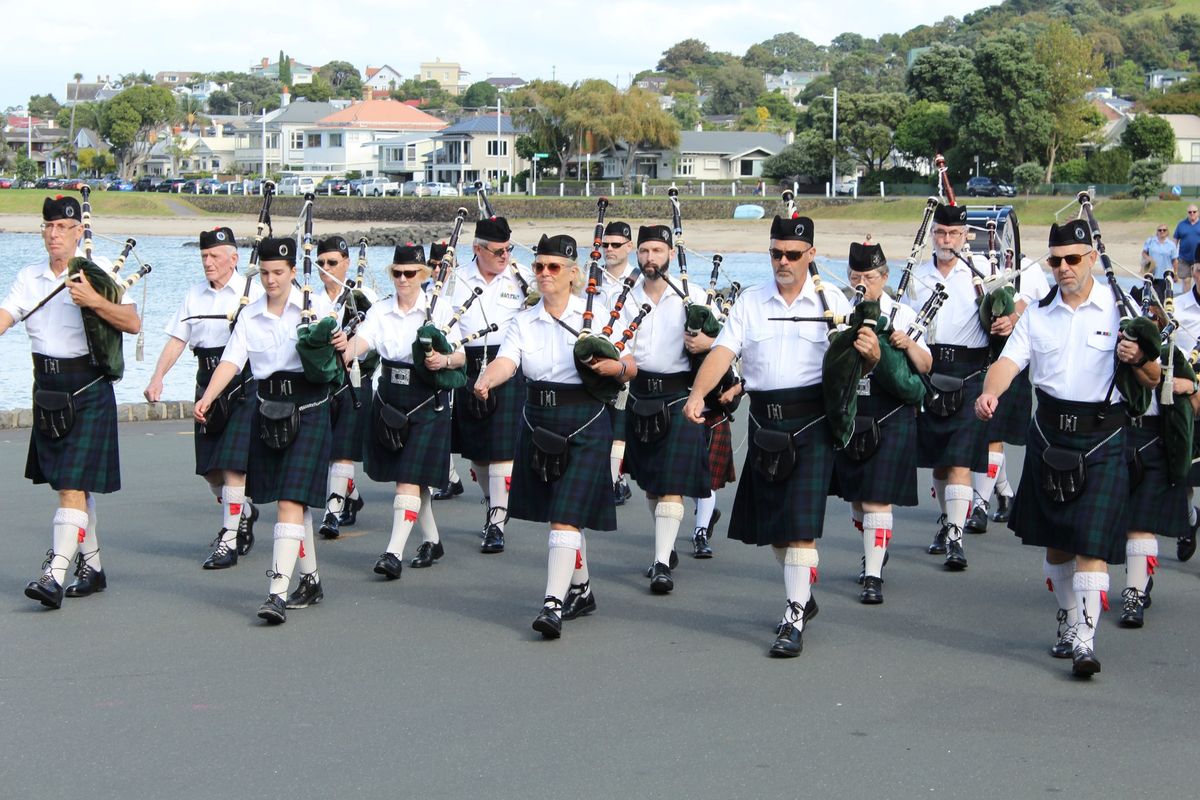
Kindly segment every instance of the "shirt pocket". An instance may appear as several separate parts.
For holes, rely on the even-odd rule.
[[[1094,350],[1111,352],[1115,350],[1116,344],[1116,337],[1109,335],[1094,333],[1087,336],[1087,343],[1088,347]]]
[[[246,340],[247,351],[254,353],[263,353],[270,352],[277,349],[279,345],[275,332],[271,331],[255,331],[248,334]]]
[[[1053,356],[1057,354],[1061,348],[1061,344],[1058,338],[1051,336],[1036,336],[1030,338],[1030,343],[1031,351],[1041,356]]]

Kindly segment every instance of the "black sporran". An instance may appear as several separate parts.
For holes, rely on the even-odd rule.
[[[217,436],[225,429],[234,411],[234,405],[245,385],[240,383],[235,386],[227,389],[216,397],[205,415],[206,422],[200,428],[202,435]]]
[[[964,380],[935,373],[930,375],[929,382],[932,388],[925,398],[925,410],[935,416],[944,418],[953,416],[960,411],[963,403],[963,392]]]
[[[1071,502],[1080,496],[1084,490],[1086,482],[1085,452],[1061,447],[1049,446],[1042,452],[1042,489],[1050,501],[1057,503]]]
[[[265,445],[274,450],[283,450],[290,446],[298,432],[300,411],[294,402],[260,399],[259,411],[260,437]]]
[[[34,394],[34,412],[36,431],[53,441],[66,437],[73,427],[75,419],[75,411],[72,396],[69,392],[35,389]]]
[[[633,417],[633,427],[635,435],[640,442],[647,444],[656,443],[666,437],[670,426],[670,409],[664,400],[648,400],[632,398],[632,403],[628,408]]]
[[[795,468],[797,456],[793,433],[760,428],[754,432],[753,440],[754,448],[752,465],[756,472],[767,482],[781,482],[786,480]]]
[[[497,408],[497,400],[495,392],[489,392],[488,398],[485,401],[478,398],[473,391],[467,391],[461,396],[465,396],[465,404],[466,412],[473,418],[477,420],[482,420],[491,417],[495,412]]]
[[[852,434],[843,452],[846,457],[852,461],[861,462],[868,460],[877,452],[881,444],[881,432],[878,422],[874,417],[867,415],[859,415],[854,418]]]
[[[558,480],[565,474],[569,461],[569,438],[540,426],[533,429],[532,438],[531,466],[534,472],[541,481],[551,483]]]
[[[374,418],[374,430],[377,440],[383,448],[389,452],[397,452],[404,447],[410,432],[410,422],[408,414],[402,410],[379,399],[377,403],[378,408]]]

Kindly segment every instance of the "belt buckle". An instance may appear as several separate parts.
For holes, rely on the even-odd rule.
[[[1077,432],[1079,419],[1077,414],[1059,414],[1058,427],[1061,432]]]
[[[56,375],[61,373],[61,368],[59,359],[55,358],[46,358],[43,363],[44,371],[47,374]]]
[[[280,394],[284,396],[291,396],[293,393],[292,384],[290,379],[281,379],[278,383]]]
[[[557,403],[556,390],[539,390],[540,405],[543,407],[556,407]]]
[[[646,381],[647,391],[651,394],[659,394],[663,393],[663,380],[660,378],[648,378]]]
[[[940,349],[940,360],[947,363],[953,363],[955,360],[955,351],[948,346]]]
[[[782,420],[783,418],[782,404],[770,403],[766,405],[767,418],[773,420]]]

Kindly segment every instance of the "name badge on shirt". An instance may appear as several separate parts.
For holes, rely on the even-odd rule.
[[[502,290],[499,295],[500,299],[522,301],[525,299],[519,294],[510,290]]]
[[[857,390],[857,395],[862,397],[871,395],[871,382],[869,378],[864,378],[859,380]]]

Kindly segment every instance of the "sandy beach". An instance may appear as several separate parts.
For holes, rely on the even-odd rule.
[[[823,220],[818,216],[815,220],[818,252],[830,257],[844,258],[850,242],[861,241],[868,235],[882,247],[890,260],[905,259],[910,251],[919,219],[910,222],[872,222],[868,220]],[[695,220],[685,222],[685,237],[688,248],[702,252],[753,252],[766,250],[770,221]],[[215,224],[214,217],[105,217],[102,234],[115,237],[147,235],[166,236],[194,236]],[[1104,226],[1104,238],[1110,256],[1118,263],[1137,270],[1142,246],[1154,227],[1145,223],[1113,222]],[[515,240],[526,245],[535,243],[542,234],[569,233],[582,242],[591,237],[593,222],[588,220],[511,220]],[[315,225],[318,234],[373,227],[395,227],[397,223],[365,220],[353,222],[318,220]],[[39,220],[33,216],[0,214],[0,232],[33,233],[38,231]],[[1040,226],[1024,226],[1022,231],[1025,254],[1036,257],[1044,254],[1046,230]],[[238,237],[253,237],[257,218],[251,215],[237,215],[221,220],[231,226]],[[629,220],[634,225],[649,221]]]

